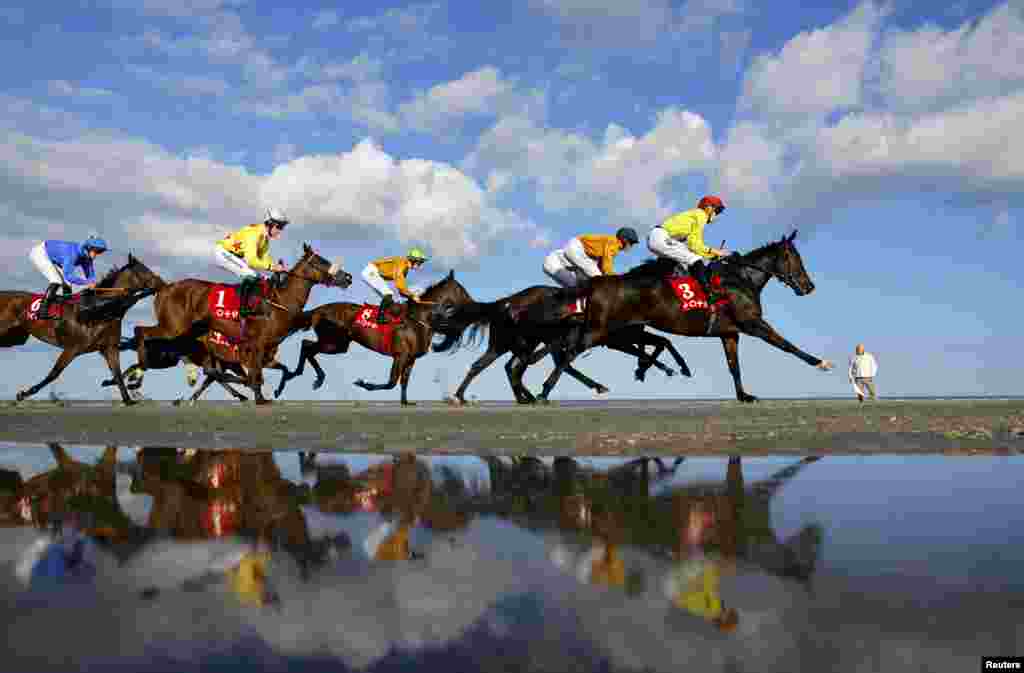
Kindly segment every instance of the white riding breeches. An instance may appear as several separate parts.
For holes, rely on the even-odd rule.
[[[578,238],[572,238],[564,248],[554,251],[545,258],[543,266],[544,272],[558,283],[564,287],[575,287],[578,283],[577,271],[590,278],[602,275],[598,266],[586,253]]]
[[[569,288],[577,286],[578,282],[578,278],[573,266],[566,258],[562,250],[555,250],[546,257],[543,264],[543,269],[546,274],[553,279],[556,283],[565,288]]]
[[[247,265],[243,259],[224,249],[218,246],[215,250],[214,256],[218,266],[241,278],[261,278],[260,273]]]
[[[66,284],[61,269],[50,260],[45,248],[45,242],[41,242],[32,248],[29,255],[30,260],[33,264],[48,280],[52,284]]]
[[[656,227],[648,234],[647,243],[649,250],[658,257],[673,259],[684,267],[688,267],[695,262],[703,260],[701,256],[695,253],[683,242],[673,239],[666,230],[660,227]]]
[[[370,263],[362,270],[362,277],[365,283],[376,293],[382,298],[386,296],[395,297],[395,292],[387,282],[381,275],[378,268],[374,264]]]

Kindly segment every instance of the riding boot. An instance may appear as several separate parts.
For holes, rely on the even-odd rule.
[[[252,307],[252,299],[258,288],[259,279],[254,278],[243,278],[239,289],[240,299],[240,317],[258,316],[262,312],[257,308]]]
[[[61,284],[57,283],[51,283],[48,286],[45,294],[37,310],[37,319],[42,320],[52,319],[49,313],[50,307],[56,300],[57,292],[61,288]]]
[[[380,305],[377,318],[378,324],[383,325],[387,324],[390,319],[390,310],[394,303],[393,297],[390,295],[385,295],[382,299]]]

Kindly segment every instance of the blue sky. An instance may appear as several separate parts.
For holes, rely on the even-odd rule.
[[[273,251],[291,262],[306,240],[356,274],[370,259],[421,244],[434,258],[414,284],[427,284],[451,268],[475,297],[486,301],[547,280],[540,269],[544,254],[577,233],[608,231],[627,223],[642,232],[714,189],[731,207],[708,231],[708,240],[745,251],[798,226],[798,244],[819,291],[803,299],[775,283],[765,293],[766,316],[787,338],[842,367],[859,340],[878,355],[882,394],[1017,394],[1023,369],[1013,347],[1021,324],[1012,307],[1023,276],[1018,260],[1024,145],[1017,120],[1024,117],[1024,17],[1020,3],[775,3],[688,1],[531,0],[494,7],[436,3],[365,6],[331,2],[282,5],[256,0],[98,0],[77,8],[41,2],[0,6],[0,58],[13,65],[0,74],[4,161],[0,165],[2,288],[42,289],[43,282],[26,258],[33,241],[47,237],[79,239],[95,229],[114,244],[101,271],[133,251],[167,277],[225,278],[210,260],[211,245],[223,233],[255,220],[267,205],[286,209],[294,223]],[[627,358],[599,351],[579,363],[621,397],[731,397],[732,387],[717,340],[674,339],[696,376],[634,383]],[[740,352],[748,391],[767,396],[846,394],[845,372],[824,374],[762,344],[743,339]],[[330,399],[395,399],[398,393],[363,393],[350,384],[356,378],[382,379],[390,368],[386,358],[355,348],[345,357],[323,358],[329,382],[317,395]],[[413,377],[412,398],[433,399],[458,383],[477,352],[422,359]],[[58,351],[39,345],[0,353],[11,372],[0,384],[0,398],[41,378]],[[93,397],[105,366],[97,355],[74,363],[57,384],[63,394]],[[181,371],[150,374],[146,394],[173,398],[183,389]],[[511,398],[498,365],[469,390],[484,399]],[[358,282],[347,292],[315,290],[311,303],[367,300],[370,292]],[[565,381],[555,396],[590,397],[576,382]],[[152,321],[148,302],[129,314],[129,326]],[[646,256],[638,250],[618,258],[625,269]],[[284,360],[295,363],[299,338],[283,348]],[[301,380],[290,389],[292,398],[312,394]],[[547,368],[537,368],[527,382],[537,388]]]

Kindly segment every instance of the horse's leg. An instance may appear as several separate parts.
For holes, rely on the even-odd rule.
[[[279,391],[283,389],[283,384],[292,375],[288,368],[276,358],[265,368],[280,371],[283,373],[278,387],[275,391],[275,398],[279,397]]]
[[[758,398],[745,392],[742,384],[738,350],[739,333],[732,334],[724,334],[720,336],[730,372],[734,381],[736,396],[739,401],[747,403],[752,402],[756,402]]]
[[[548,403],[551,390],[553,389],[562,375],[569,366],[574,358],[570,355],[566,353],[565,349],[554,349],[551,354],[556,363],[555,367],[543,385],[541,393],[537,399],[544,404]]]
[[[569,364],[565,367],[565,372],[584,385],[599,394],[604,394],[609,392],[609,388],[590,378]],[[552,353],[552,357],[557,363],[557,357]]]
[[[529,354],[514,351],[512,357],[505,363],[505,368],[508,379],[517,403],[524,404],[532,404],[537,400],[523,384],[522,380],[526,367],[523,363],[530,357]]]
[[[382,384],[376,384],[367,382],[362,379],[357,379],[353,384],[368,391],[390,390],[398,385],[406,364],[411,356],[406,354],[399,354],[394,356],[388,383]]]
[[[315,348],[316,342],[304,338],[301,344],[299,360],[295,370],[291,372],[285,371],[274,394],[275,398],[279,398],[288,382],[294,378],[300,377],[304,371],[306,360],[311,357],[308,352],[310,348]],[[320,386],[314,385],[314,389]]]
[[[21,401],[36,394],[40,390],[47,385],[58,378],[62,372],[77,356],[81,354],[77,349],[71,348],[66,348],[61,353],[51,370],[42,381],[26,390],[17,392],[16,400]]]
[[[787,340],[775,331],[762,317],[755,320],[747,321],[740,324],[740,329],[749,335],[757,337],[783,351],[794,355],[808,364],[822,370],[827,371],[831,370],[833,366],[830,361],[818,358],[803,351]]]
[[[205,392],[214,382],[218,382],[227,389],[227,385],[220,381],[218,377],[214,376],[209,373],[205,373],[203,381],[201,385],[190,398],[190,403],[194,403],[200,399]],[[239,394],[235,391],[231,391],[237,396]]]
[[[466,403],[464,395],[470,383],[506,351],[499,351],[489,349],[486,353],[476,360],[470,367],[464,379],[457,389],[454,395],[454,399],[458,404],[462,405]]]
[[[401,406],[415,406],[416,403],[408,401],[407,396],[407,388],[411,377],[411,373],[416,361],[416,357],[411,357],[402,372],[400,377],[401,381]]]
[[[102,353],[113,376],[113,381],[117,385],[125,405],[128,406],[135,404],[135,400],[130,397],[126,388],[121,370],[119,361],[120,351],[116,342],[105,347]]]

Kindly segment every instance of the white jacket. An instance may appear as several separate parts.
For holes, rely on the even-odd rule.
[[[866,352],[862,355],[858,355],[851,358],[850,363],[849,375],[853,378],[870,378],[876,376],[878,368],[877,362],[871,353]]]

